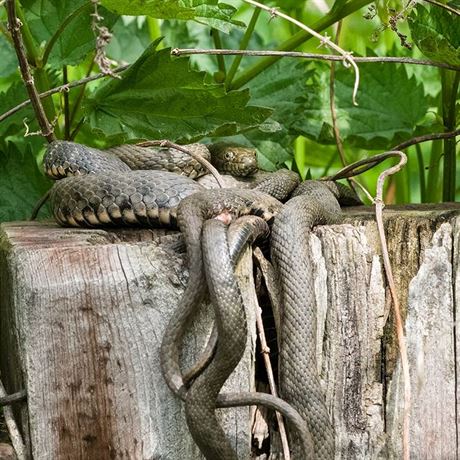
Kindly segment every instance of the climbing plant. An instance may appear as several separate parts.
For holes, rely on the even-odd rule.
[[[45,112],[57,139],[68,139],[98,147],[149,139],[167,139],[181,143],[226,139],[258,148],[260,167],[271,170],[287,164],[305,176],[319,177],[368,154],[389,149],[410,140],[408,168],[387,189],[387,200],[400,202],[454,200],[457,193],[456,138],[447,134],[458,130],[460,63],[460,5],[455,2],[404,3],[363,0],[279,0],[266,3],[277,9],[265,13],[243,0],[130,0],[22,0],[15,3],[28,64],[39,94],[63,85],[60,91],[42,99]],[[45,143],[31,105],[10,111],[29,97],[22,81],[4,7],[0,12],[0,221],[26,218],[37,200],[52,184],[41,172],[40,163]],[[353,57],[369,57],[371,62],[358,62],[360,81],[356,106],[351,98],[356,76],[341,56],[334,64],[322,58],[204,54],[206,50],[257,50],[332,54],[326,43],[276,15],[281,10],[290,17],[333,39]],[[362,178],[364,184],[371,185],[374,175]],[[343,145],[343,155],[338,154],[337,136]],[[80,79],[96,76],[90,83],[79,84]],[[337,34],[337,24],[341,23],[341,34]]]

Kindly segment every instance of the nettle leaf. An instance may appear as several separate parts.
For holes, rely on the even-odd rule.
[[[7,77],[11,75],[15,72],[18,67],[18,63],[15,51],[14,51],[13,47],[1,33],[0,36],[0,78]]]
[[[26,121],[32,130],[36,130],[37,126],[34,113],[31,104],[13,115],[0,122],[0,138],[20,133],[25,131],[24,120]],[[0,92],[0,113],[3,114],[20,103],[28,99],[28,94],[22,81],[16,81],[4,92]]]
[[[155,41],[144,53],[119,79],[114,79],[100,86],[86,102],[86,112],[91,128],[101,135],[117,141],[131,139],[157,139],[164,138],[187,141],[197,140],[205,136],[218,136],[233,135],[241,131],[258,125],[271,115],[271,110],[263,107],[248,106],[249,94],[247,90],[226,93],[221,85],[205,83],[205,73],[194,71],[189,68],[189,60],[185,58],[170,58],[170,49],[154,50],[159,41]]]
[[[424,117],[428,109],[428,104],[422,84],[418,82],[414,76],[409,78],[405,67],[401,65],[390,66],[383,63],[361,66],[361,84],[358,96],[358,106],[352,106],[352,90],[354,83],[354,73],[349,69],[342,68],[337,71],[336,89],[337,103],[337,116],[341,135],[349,142],[364,148],[384,148],[412,135],[417,125]]]
[[[127,2],[124,0],[102,0],[102,4],[109,9],[114,12],[121,15],[146,15],[160,19],[169,19],[194,20],[228,32],[233,25],[241,26],[241,23],[231,19],[236,10],[233,6],[214,0],[134,0]]]
[[[143,18],[135,18],[121,17],[114,26],[112,32],[113,36],[107,49],[108,56],[117,61],[122,61],[128,63],[132,63],[142,54],[145,49],[151,42],[147,21]]]
[[[26,10],[26,18],[32,34],[38,43],[47,44],[53,37],[57,38],[49,57],[48,63],[54,66],[59,67],[78,64],[91,51],[95,49],[95,36],[91,26],[93,19],[91,15],[94,11],[94,5],[91,0],[23,0],[22,4]],[[102,7],[98,7],[98,12],[104,19],[101,24],[110,29],[119,17]]]
[[[53,183],[39,171],[31,144],[7,142],[9,143],[0,142],[0,194],[3,198],[0,202],[0,222],[28,219],[36,203],[46,192]],[[24,147],[19,150],[18,145]]]
[[[434,60],[445,62],[454,65],[460,65],[460,22],[457,17],[451,14],[444,9],[440,8],[432,8],[429,10],[418,4],[409,18],[409,24],[413,40],[419,49],[428,57]]]
[[[292,157],[292,140],[300,133],[296,126],[299,119],[303,119],[309,102],[306,81],[314,75],[314,67],[304,62],[286,59],[279,61],[252,80],[248,86],[251,92],[251,103],[262,106],[270,107],[273,111],[270,119],[256,129],[244,134],[249,141],[257,145],[260,153],[259,161],[263,168],[273,170]]]
[[[423,85],[413,76],[409,77],[403,65],[374,64],[360,65],[361,80],[358,95],[358,106],[352,105],[352,93],[355,76],[351,69],[339,67],[336,72],[336,102],[337,120],[342,139],[347,143],[359,148],[374,149],[388,148],[402,140],[412,136],[417,126],[424,118],[429,108]],[[329,90],[328,73],[324,71],[322,76],[316,80],[316,84],[311,84],[307,93],[310,103],[303,116],[296,123],[295,128],[306,136],[324,144],[333,143],[332,124],[329,106]]]

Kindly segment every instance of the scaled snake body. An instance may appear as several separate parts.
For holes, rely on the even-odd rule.
[[[330,459],[334,457],[334,433],[327,411],[316,369],[316,309],[310,302],[313,298],[307,234],[314,225],[337,222],[340,215],[339,201],[356,205],[356,200],[347,189],[328,182],[307,181],[299,186],[286,205],[264,192],[273,193],[281,200],[297,185],[297,178],[290,172],[282,172],[262,182],[253,190],[222,189],[206,191],[191,179],[163,171],[134,171],[118,157],[123,155],[122,148],[109,154],[74,143],[58,141],[51,144],[44,160],[46,172],[55,178],[70,176],[56,182],[51,192],[51,203],[55,219],[62,225],[85,226],[135,225],[177,227],[184,233],[190,269],[189,281],[177,310],[172,316],[164,337],[161,349],[162,367],[166,381],[173,392],[185,400],[187,420],[193,437],[208,459],[235,460],[236,456],[215,419],[215,408],[242,405],[264,404],[283,413],[294,428],[295,459],[311,458]],[[283,329],[281,333],[280,362],[281,394],[288,404],[278,398],[258,393],[219,395],[220,388],[238,363],[246,346],[246,327],[241,295],[233,275],[233,268],[246,241],[261,233],[263,225],[254,221],[247,223],[245,236],[238,235],[229,241],[227,226],[213,218],[223,213],[233,220],[246,215],[254,215],[273,225],[271,238],[273,261],[280,274],[283,311]],[[187,390],[179,367],[180,343],[189,320],[205,297],[207,285],[216,310],[218,338],[215,356]],[[137,157],[136,149],[128,146],[125,153]],[[203,234],[203,253],[200,247]]]

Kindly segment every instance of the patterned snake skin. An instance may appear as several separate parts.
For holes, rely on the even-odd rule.
[[[349,192],[333,183],[307,181],[297,188],[292,199],[285,205],[279,203],[298,185],[298,178],[293,172],[280,172],[260,181],[255,190],[236,190],[224,189],[208,191],[191,179],[170,172],[135,170],[138,154],[145,154],[145,149],[136,153],[132,146],[116,148],[106,152],[63,141],[51,143],[44,161],[47,174],[59,179],[51,191],[51,203],[55,218],[62,225],[85,226],[101,226],[128,225],[178,228],[184,233],[191,270],[188,284],[177,310],[172,316],[163,339],[161,353],[163,374],[171,390],[186,401],[187,420],[195,441],[208,459],[237,459],[216,421],[214,411],[216,407],[228,407],[261,403],[284,413],[293,429],[294,459],[316,458],[328,460],[334,457],[334,431],[329,418],[316,369],[316,308],[311,303],[313,296],[307,232],[315,225],[336,222],[340,215],[339,199],[348,204],[356,204]],[[246,344],[245,321],[241,298],[233,277],[234,256],[230,254],[226,226],[213,218],[224,213],[232,222],[242,215],[258,215],[269,223],[274,223],[272,233],[272,257],[280,274],[283,309],[283,326],[280,351],[280,377],[282,396],[293,408],[277,398],[256,393],[232,395],[219,395],[220,388],[238,362]],[[179,364],[181,342],[187,325],[206,294],[208,284],[215,305],[219,340],[215,357],[188,390],[185,386]],[[194,177],[200,176],[200,167],[192,165],[189,169]],[[199,143],[193,147],[206,154]],[[204,239],[203,254],[201,247],[202,230]]]

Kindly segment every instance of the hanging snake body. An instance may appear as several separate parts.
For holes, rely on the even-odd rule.
[[[298,184],[297,176],[290,172],[281,172],[260,182],[255,190],[234,190],[224,189],[208,191],[191,179],[171,172],[134,170],[139,155],[144,157],[148,151],[142,148],[122,147],[105,152],[68,142],[58,141],[51,144],[44,160],[46,173],[58,180],[51,192],[51,202],[54,215],[59,224],[77,226],[110,226],[119,225],[166,226],[180,229],[184,234],[190,266],[190,278],[178,309],[172,316],[163,340],[161,351],[163,373],[171,390],[186,401],[187,420],[195,440],[208,459],[236,459],[235,455],[216,423],[213,413],[216,407],[256,404],[260,401],[285,413],[295,428],[296,458],[331,459],[334,451],[334,434],[317,374],[315,353],[316,333],[315,307],[311,303],[313,289],[308,246],[308,233],[313,225],[336,222],[340,213],[339,199],[353,204],[357,201],[345,190],[332,183],[307,181],[297,189],[294,197],[283,206],[280,201]],[[272,225],[272,251],[274,262],[280,272],[284,328],[281,334],[281,369],[282,395],[296,410],[275,398],[258,394],[232,395],[219,395],[220,388],[239,361],[246,343],[245,321],[241,297],[232,275],[238,249],[230,251],[225,226],[222,222],[208,220],[218,216],[231,222],[243,215],[255,215]],[[179,364],[180,345],[187,323],[205,297],[208,285],[214,304],[222,305],[216,313],[219,338],[214,358],[187,391]],[[205,147],[196,144],[190,147],[206,156]],[[200,176],[200,167],[191,165],[192,177]],[[308,431],[313,434],[314,454],[311,440]],[[205,240],[201,251],[201,235]]]

